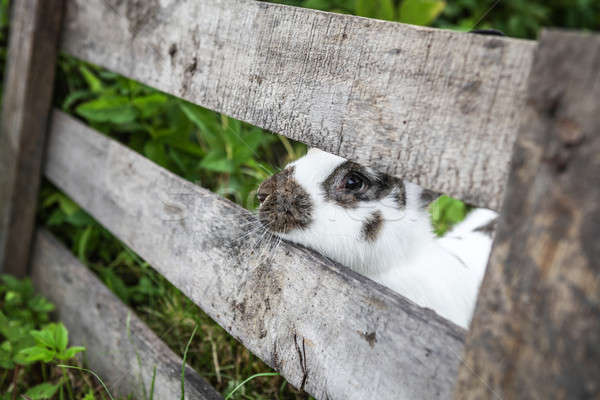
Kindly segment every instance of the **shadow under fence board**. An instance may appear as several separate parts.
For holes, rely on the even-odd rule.
[[[286,243],[277,244],[252,233],[257,221],[249,212],[227,200],[176,176],[122,145],[98,133],[63,113],[56,110],[53,117],[45,172],[50,179],[190,298],[251,351],[277,370],[293,385],[304,389],[318,399],[391,399],[448,399],[451,395],[463,348],[464,330],[438,316],[432,311],[421,308],[389,290],[339,265],[326,260],[312,252]]]
[[[425,187],[455,196],[477,205],[498,209],[501,203],[512,147],[516,134],[535,42],[440,30],[247,0],[183,0],[161,1],[66,0],[67,11],[61,49],[79,58],[102,66],[187,100],[388,173],[406,178]]]
[[[54,237],[46,230],[37,230],[32,265],[32,278],[36,288],[55,305],[59,318],[68,328],[70,345],[84,345],[87,349],[84,356],[89,368],[100,376],[114,395],[124,396],[132,394],[139,400],[149,396],[154,368],[156,367],[154,399],[179,399],[181,394],[181,370],[183,361],[175,354],[125,305]],[[186,399],[211,400],[222,399],[221,395],[191,368],[186,365],[184,391]]]

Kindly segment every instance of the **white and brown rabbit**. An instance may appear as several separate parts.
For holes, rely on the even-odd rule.
[[[305,156],[290,164],[283,170],[262,183],[257,193],[260,202],[259,219],[266,228],[281,238],[306,246],[396,291],[420,305],[434,310],[441,315],[464,327],[469,324],[491,244],[491,237],[475,228],[489,224],[495,217],[495,213],[488,210],[480,210],[466,221],[467,228],[459,226],[443,239],[437,239],[433,233],[427,206],[432,199],[431,193],[414,184],[383,174],[340,157],[312,148]],[[471,253],[463,257],[452,250],[462,248]],[[470,242],[477,248],[469,250]]]

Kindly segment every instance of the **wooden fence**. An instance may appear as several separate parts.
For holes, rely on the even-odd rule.
[[[75,342],[88,345],[87,360],[118,391],[140,394],[141,382],[149,382],[155,365],[162,399],[177,398],[180,360],[47,232],[38,230],[33,241],[33,220],[43,152],[45,175],[190,298],[238,340],[293,384],[320,399],[412,399],[455,398],[551,398],[594,397],[600,394],[600,292],[598,235],[600,226],[600,36],[548,31],[536,42],[451,32],[245,0],[112,1],[104,0],[22,0],[14,4],[0,148],[0,261],[3,271],[26,275],[29,256],[34,283],[55,303]],[[310,251],[286,244],[270,249],[244,230],[243,223],[255,217],[236,205],[178,177],[60,111],[49,111],[56,48],[203,106],[473,203],[503,211],[501,222],[470,333],[377,284]],[[186,373],[187,398],[210,399],[221,397],[189,367]],[[134,363],[134,354],[143,354],[143,363]]]

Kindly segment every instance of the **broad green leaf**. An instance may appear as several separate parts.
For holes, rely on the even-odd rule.
[[[205,169],[216,172],[231,173],[234,171],[234,163],[230,160],[227,159],[226,155],[221,152],[217,150],[210,153],[199,163],[199,167]]]
[[[68,344],[68,332],[66,328],[61,322],[57,324],[51,324],[53,327],[54,338],[55,346],[58,351],[62,351],[66,349]]]
[[[37,343],[52,349],[56,347],[54,335],[52,329],[49,329],[50,325],[48,327],[42,330],[35,330],[30,332],[31,335]]]
[[[195,143],[179,134],[176,134],[161,138],[160,137],[160,141],[167,144],[172,147],[182,151],[196,157],[200,158],[205,156],[206,152],[201,146]]]
[[[395,18],[395,8],[392,0],[379,0],[379,9],[378,9],[375,17],[379,19],[393,21]]]
[[[159,93],[155,93],[145,96],[137,97],[132,100],[133,105],[139,110],[142,118],[147,118],[151,116],[156,114],[167,103],[168,99],[166,95]]]
[[[36,400],[51,399],[55,394],[62,384],[62,381],[54,385],[50,383],[46,382],[37,385],[27,390],[25,394],[26,397],[32,400]]]
[[[94,96],[92,92],[88,90],[77,90],[79,91],[74,91],[68,94],[63,103],[61,107],[63,111],[69,111],[72,105],[77,102],[81,100],[86,100]]]
[[[212,112],[191,104],[180,102],[180,108],[183,113],[198,129],[201,138],[212,148],[216,147],[222,139],[216,134],[222,129],[218,125],[215,118],[215,114]]]
[[[429,25],[436,19],[443,10],[446,4],[445,1],[435,0],[403,0],[400,7],[399,18],[399,22],[416,25]]]
[[[33,346],[24,349],[19,352],[15,358],[15,362],[22,364],[27,364],[39,361],[48,362],[54,359],[56,352],[52,350],[37,346]]]
[[[86,350],[85,347],[79,346],[73,346],[61,352],[57,355],[57,358],[64,361],[68,360],[72,358],[77,354]]]
[[[127,97],[119,96],[105,96],[79,105],[76,109],[76,113],[93,122],[108,122],[116,124],[121,124],[133,122],[137,116],[137,111],[131,104]]]

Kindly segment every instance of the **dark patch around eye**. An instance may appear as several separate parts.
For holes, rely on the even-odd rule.
[[[263,182],[259,188],[259,192],[263,192],[266,196],[259,210],[259,219],[270,231],[275,232],[286,233],[296,229],[304,229],[312,222],[312,211],[313,205],[309,195],[297,182],[293,177],[294,167],[290,167]]]
[[[363,239],[370,242],[374,242],[382,228],[383,224],[383,218],[381,212],[378,210],[372,213],[365,221],[363,224],[361,231]]]
[[[337,204],[346,208],[357,208],[360,202],[380,200],[386,197],[395,189],[394,195],[397,202],[402,209],[405,205],[405,189],[402,180],[388,175],[371,170],[351,161],[346,161],[336,168],[321,185],[326,200]],[[354,172],[364,177],[368,186],[366,190],[358,191],[360,192],[345,190],[341,183],[346,175],[351,172]]]

